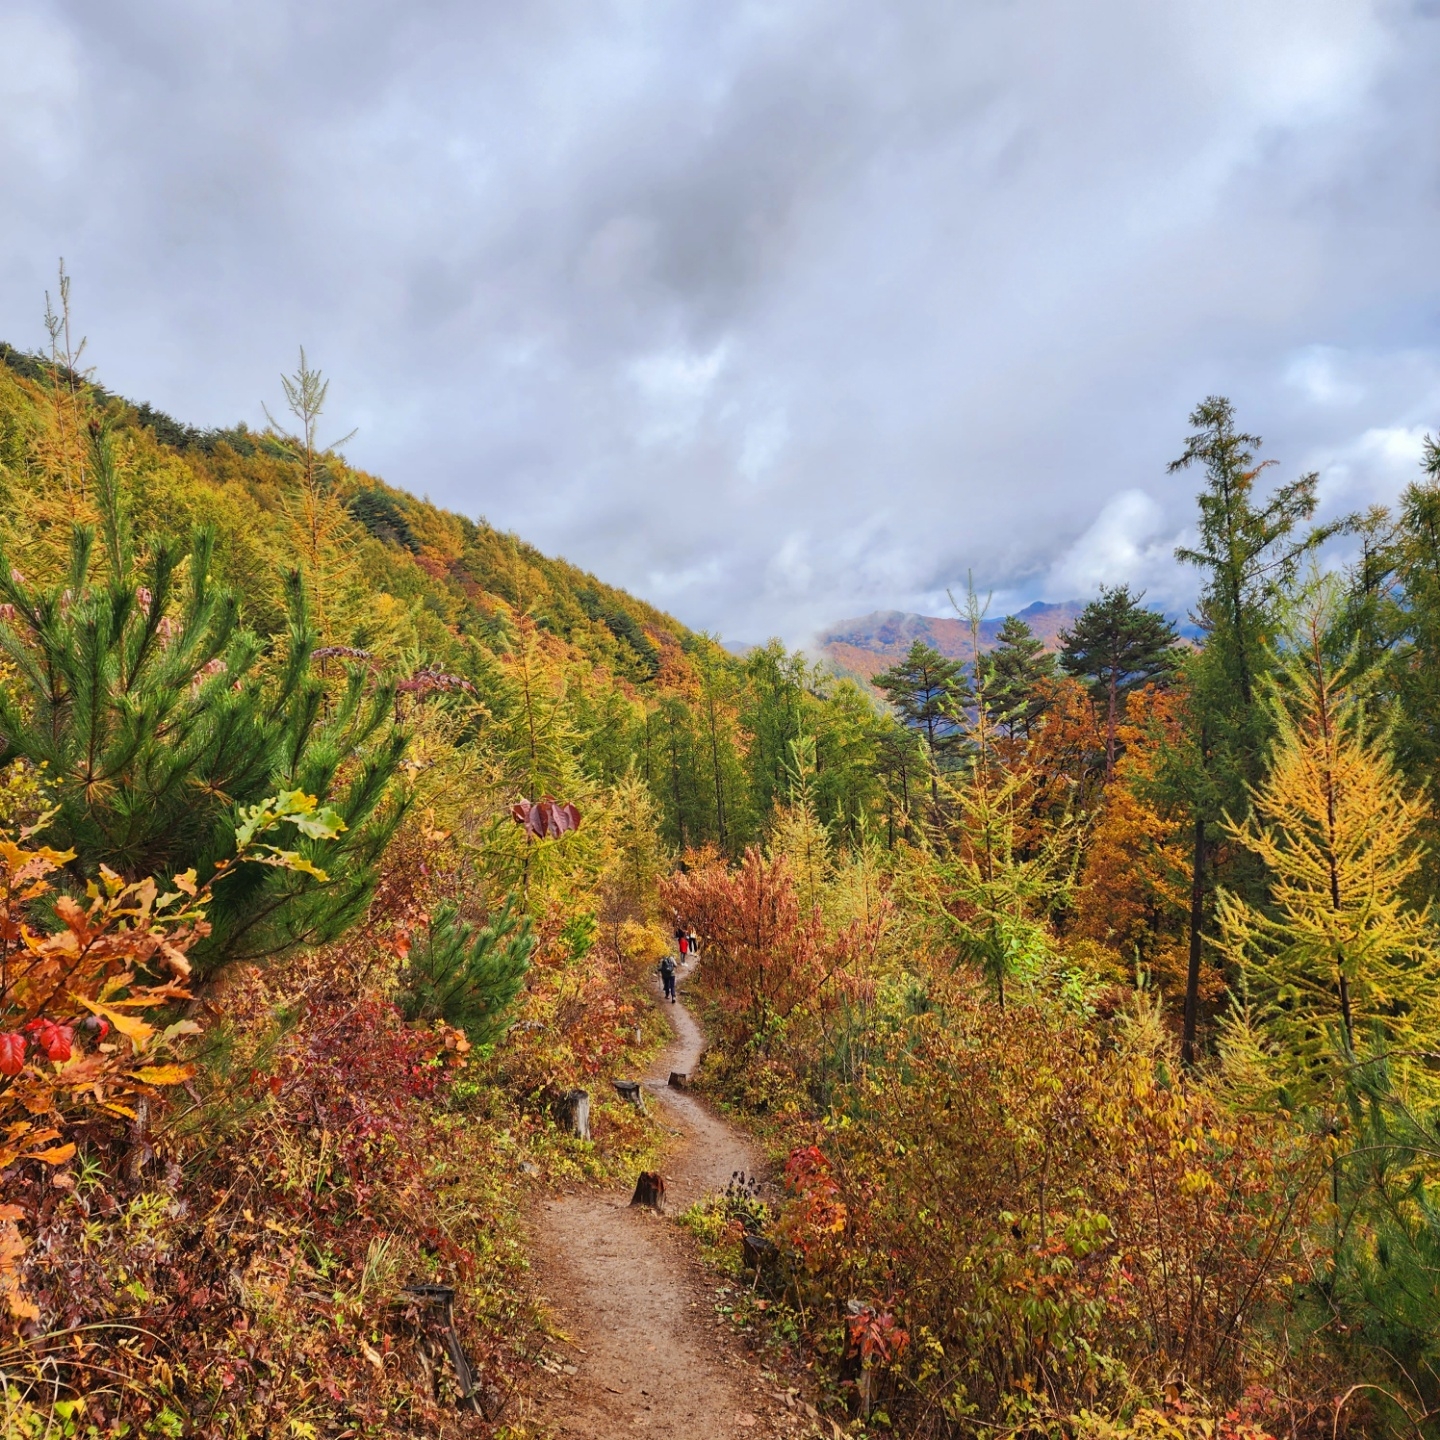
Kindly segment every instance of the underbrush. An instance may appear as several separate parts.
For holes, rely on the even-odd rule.
[[[15,1324],[0,1354],[5,1434],[261,1437],[528,1435],[524,1380],[545,1333],[527,1282],[524,1221],[532,1189],[550,1182],[600,1181],[653,1164],[658,1134],[649,1120],[606,1093],[610,1073],[637,1068],[659,1037],[637,1029],[624,964],[593,955],[580,977],[563,950],[539,955],[521,1012],[551,1016],[479,1057],[449,1027],[406,1025],[391,1000],[393,959],[373,935],[265,971],[230,972],[206,995],[192,1078],[169,1104],[154,1100],[146,1127],[109,1118],[75,1128],[78,1149],[69,1164],[31,1163],[8,1173],[6,1194],[23,1216],[27,1247],[18,1267],[19,1288],[36,1317]],[[593,1088],[592,1144],[559,1134],[548,1106],[554,1091],[578,1079]],[[463,1406],[445,1333],[448,1318],[477,1382],[473,1399]],[[554,1029],[555,990],[589,995],[566,1029]]]
[[[1201,1080],[1186,1081],[1171,1041],[1144,995],[1103,1021],[1036,993],[1001,1006],[962,976],[932,974],[920,1004],[905,985],[877,986],[860,1044],[848,1039],[844,1071],[819,1043],[849,1022],[810,1015],[726,1042],[725,1007],[734,1002],[711,973],[705,985],[716,1044],[698,1073],[699,1086],[760,1137],[785,1172],[784,1195],[771,1214],[744,1219],[719,1195],[683,1216],[710,1260],[735,1282],[734,1315],[783,1343],[798,1338],[852,1433],[919,1436],[1217,1437],[1365,1433],[1369,1413],[1358,1395],[1338,1409],[1332,1357],[1321,1341],[1326,1225],[1330,1150],[1285,1118],[1242,1114]],[[760,1230],[776,1249],[763,1262],[741,1250],[746,1229]]]

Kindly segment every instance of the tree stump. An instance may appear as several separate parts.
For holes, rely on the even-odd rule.
[[[742,1237],[742,1254],[745,1264],[758,1274],[775,1263],[778,1258],[778,1249],[773,1242],[762,1236],[746,1232]]]
[[[592,1139],[589,1120],[590,1106],[590,1094],[584,1090],[572,1089],[561,1096],[555,1106],[557,1118],[566,1132],[582,1140],[588,1141]]]
[[[632,1080],[617,1080],[612,1083],[618,1094],[637,1109],[643,1113],[645,1109],[643,1093],[640,1082]]]
[[[665,1208],[665,1186],[662,1175],[658,1172],[641,1172],[630,1204],[649,1207],[659,1213]]]
[[[669,1087],[682,1091],[688,1089],[688,1072],[671,1072],[668,1081]]]

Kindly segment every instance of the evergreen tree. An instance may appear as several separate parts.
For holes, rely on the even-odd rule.
[[[1401,593],[1392,613],[1400,635],[1396,665],[1395,687],[1402,706],[1396,744],[1403,764],[1415,780],[1433,776],[1440,759],[1440,448],[1433,439],[1427,441],[1426,460],[1429,479],[1411,486],[1405,492],[1399,514],[1394,547],[1395,577]]]
[[[391,721],[393,689],[367,686],[368,672],[353,666],[340,696],[329,695],[309,667],[314,644],[298,574],[289,578],[290,622],[286,648],[269,666],[261,642],[241,627],[238,600],[210,583],[212,537],[200,531],[186,556],[175,546],[158,546],[139,573],[116,493],[108,433],[93,437],[90,461],[104,523],[103,563],[97,561],[93,530],[75,527],[67,575],[49,587],[30,583],[0,553],[0,645],[14,669],[0,692],[0,768],[19,758],[46,769],[57,809],[46,831],[51,843],[76,852],[70,869],[77,884],[93,879],[103,864],[128,879],[171,874],[195,864],[205,880],[215,863],[233,856],[238,811],[286,791],[301,790],[330,804],[348,828],[325,846],[303,838],[297,849],[326,873],[325,879],[250,864],[226,879],[210,907],[213,932],[192,954],[204,971],[235,958],[256,960],[303,943],[333,939],[362,912],[373,887],[376,862],[398,818],[398,809],[382,803],[404,750],[405,736]]]
[[[1277,609],[1304,555],[1336,531],[1336,526],[1300,528],[1314,515],[1317,477],[1313,472],[1276,488],[1267,498],[1255,495],[1256,480],[1274,461],[1256,461],[1260,438],[1236,429],[1233,405],[1223,397],[1210,396],[1191,414],[1193,430],[1180,457],[1168,466],[1171,473],[1199,466],[1206,480],[1197,498],[1199,539],[1194,547],[1178,547],[1177,558],[1200,569],[1204,577],[1197,616],[1205,637],[1203,650],[1185,663],[1189,734],[1160,781],[1192,812],[1191,889],[1183,1051],[1187,1064],[1195,1060],[1205,905],[1210,885],[1206,862],[1223,814],[1243,815],[1266,743],[1269,719],[1256,700],[1268,664],[1265,637],[1275,632]]]
[[[989,711],[995,723],[1002,726],[1010,736],[1023,735],[1028,741],[1033,726],[1044,712],[1046,702],[1042,682],[1054,678],[1057,663],[1023,618],[1011,614],[1002,622],[993,651],[981,658]]]
[[[438,906],[422,938],[410,951],[397,1002],[406,1020],[425,1022],[441,1020],[462,1030],[474,1046],[492,1045],[504,1032],[507,1011],[518,996],[535,943],[530,916],[516,914],[516,899],[512,894],[488,925],[475,925],[461,920],[453,903]]]
[[[1085,606],[1071,630],[1061,632],[1060,664],[1068,674],[1090,682],[1093,695],[1104,703],[1106,716],[1106,780],[1113,778],[1116,746],[1116,727],[1124,700],[1135,689],[1169,674],[1175,666],[1177,638],[1173,625],[1161,615],[1140,605],[1144,594],[1134,596],[1123,586],[1102,587],[1099,598]]]
[[[904,723],[923,734],[930,761],[932,802],[938,803],[938,777],[944,759],[957,751],[963,740],[963,710],[972,698],[963,663],[949,658],[917,638],[904,659],[873,677],[874,686],[885,694]]]

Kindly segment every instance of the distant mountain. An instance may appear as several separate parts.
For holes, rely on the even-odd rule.
[[[819,649],[842,670],[869,679],[905,655],[917,638],[949,657],[964,660],[972,659],[972,639],[967,625],[958,618],[932,617],[897,611],[878,611],[859,618],[839,622],[818,637]],[[1050,651],[1059,649],[1059,631],[1072,625],[1084,606],[1083,600],[1056,602],[1036,602],[1017,612]],[[982,652],[992,648],[1006,616],[983,620],[979,636]]]

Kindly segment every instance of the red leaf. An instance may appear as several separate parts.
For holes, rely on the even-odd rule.
[[[0,1075],[11,1077],[18,1075],[24,1067],[24,1060],[26,1043],[23,1035],[15,1032],[0,1033]]]
[[[49,1060],[58,1063],[70,1060],[72,1053],[73,1027],[44,1020],[40,1025],[37,1040]]]

